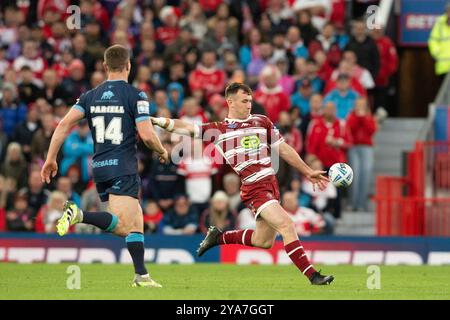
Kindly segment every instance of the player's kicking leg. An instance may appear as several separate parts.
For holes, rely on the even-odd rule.
[[[199,256],[203,255],[206,251],[213,247],[218,245],[237,244],[262,248],[268,248],[272,247],[277,231],[282,235],[286,251],[288,255],[300,271],[307,276],[312,285],[322,285],[331,283],[335,278],[332,276],[324,276],[317,272],[310,263],[299,240],[291,219],[278,203],[275,202],[268,206],[261,212],[256,224],[256,230],[247,229],[223,232],[216,227],[210,227],[206,236],[202,242],[197,252]]]

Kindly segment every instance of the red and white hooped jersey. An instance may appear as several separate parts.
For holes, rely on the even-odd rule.
[[[272,165],[272,148],[280,144],[284,139],[268,117],[261,115],[251,115],[246,119],[226,119],[220,122],[214,122],[202,124],[196,134],[196,137],[212,142],[228,164],[231,166],[241,179],[242,183],[246,185],[255,183],[270,176],[275,175],[275,171]]]

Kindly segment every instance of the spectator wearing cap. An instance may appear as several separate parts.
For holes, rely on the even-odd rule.
[[[42,95],[49,104],[54,104],[57,99],[61,99],[67,103],[75,102],[73,98],[68,89],[74,88],[70,81],[70,86],[68,80],[64,84],[69,87],[67,88],[62,84],[60,79],[56,71],[52,69],[47,69],[43,75],[43,82]],[[71,64],[69,67],[69,74],[71,71],[75,66]],[[74,60],[75,64],[77,63],[76,60]],[[79,63],[82,62],[78,59]]]
[[[207,50],[202,53],[201,63],[199,63],[197,67],[189,76],[189,85],[191,92],[197,91],[198,90],[202,92],[204,97],[207,99],[212,95],[216,93],[222,93],[224,89],[225,85],[226,76],[223,70],[218,69],[216,66],[216,54],[214,50]]]
[[[364,68],[368,69],[373,78],[377,78],[376,77],[380,68],[380,57],[377,45],[375,41],[368,35],[365,21],[359,20],[354,22],[352,28],[352,36],[350,40],[345,49],[346,51],[349,50],[355,52],[357,59],[357,63]]]
[[[390,83],[391,76],[397,72],[398,66],[398,56],[396,48],[394,44],[390,38],[384,34],[384,28],[381,26],[377,26],[371,30],[371,36],[376,42],[380,55],[380,69],[375,79],[375,85],[376,85],[374,97],[374,109],[381,107],[388,109],[387,94]],[[449,3],[449,13],[450,11],[450,1]]]
[[[61,174],[66,175],[69,168],[74,164],[79,164],[81,171],[81,177],[83,182],[87,182],[90,178],[89,173],[89,159],[93,153],[93,142],[87,120],[83,119],[79,123],[77,128],[68,136],[63,145],[63,158],[60,166]]]
[[[328,22],[323,27],[320,34],[316,36],[316,38],[311,41],[308,47],[309,55],[313,57],[318,50],[322,50],[326,55],[327,59],[332,67],[336,68],[341,58],[341,50],[334,36],[334,27],[332,23]]]
[[[6,216],[6,226],[8,231],[16,232],[19,231],[34,231],[33,213],[28,206],[28,200],[26,195],[22,192],[18,192],[14,199],[14,204],[12,209],[7,211]]]
[[[151,169],[149,172],[149,182],[148,189],[151,194],[143,194],[144,198],[152,198],[164,212],[168,210],[173,206],[173,194],[181,194],[185,192],[184,177],[179,175],[177,172],[178,165],[174,163],[172,157],[167,163],[161,163],[157,157],[153,157],[150,164]],[[162,140],[163,147],[171,154],[173,149],[173,146],[169,139]]]
[[[301,81],[299,86],[297,92],[291,96],[291,105],[294,107],[298,108],[300,112],[300,116],[303,118],[305,116],[309,113],[310,113],[310,99],[313,94],[313,89],[311,83],[309,79],[306,78]]]
[[[283,92],[282,87],[278,84],[281,74],[279,70],[274,66],[272,65],[268,65],[261,71],[261,81],[257,90],[254,95],[254,100],[259,103],[264,107],[266,114],[273,123],[276,123],[278,121],[279,113],[282,111],[288,111],[290,107],[290,101],[288,96]]]
[[[27,161],[31,161],[31,149],[30,145],[34,134],[37,131],[39,124],[38,122],[39,118],[38,112],[36,108],[31,108],[28,112],[26,120],[18,124],[15,128],[11,141],[17,142],[22,146],[22,150]]]
[[[14,182],[14,184],[18,190],[26,185],[27,181],[27,164],[24,156],[22,151],[22,147],[16,142],[12,142],[8,145],[5,158],[1,167],[0,173],[6,178],[11,178]]]
[[[227,194],[221,190],[217,190],[214,194],[210,200],[210,203],[208,208],[204,210],[200,218],[199,228],[201,233],[206,234],[210,226],[215,226],[224,231],[235,230],[236,213],[229,209],[229,198]]]
[[[42,82],[37,80],[34,75],[29,66],[25,64],[22,68],[20,72],[20,81],[18,87],[18,93],[20,101],[21,101],[28,105],[36,101],[42,94],[41,90]]]
[[[436,60],[435,67],[435,72],[442,82],[446,75],[450,70],[450,1],[447,1],[445,7],[446,12],[437,19],[433,27],[429,37],[428,44],[429,50],[432,57]]]
[[[47,62],[39,55],[37,43],[32,40],[27,40],[23,45],[22,50],[22,54],[14,60],[13,65],[13,69],[18,73],[25,65],[29,66],[32,71],[34,75],[37,79],[41,79],[44,71],[47,67]]]
[[[377,125],[375,120],[370,111],[366,98],[357,98],[355,105],[355,109],[348,117],[346,124],[353,143],[348,153],[349,158],[349,162],[352,168],[355,177],[350,189],[351,193],[351,200],[352,208],[356,211],[361,210],[368,211],[368,204],[369,188],[373,174],[374,157],[373,138],[377,129]]]
[[[20,123],[26,119],[27,111],[26,105],[21,102],[17,101],[17,89],[15,85],[11,83],[3,83],[2,90],[2,95],[0,99],[0,119],[3,124],[3,130],[10,138],[13,133],[16,126]]]
[[[189,199],[186,195],[177,195],[174,200],[174,208],[165,213],[163,220],[163,233],[167,235],[190,235],[194,234],[197,230],[198,226],[199,216],[197,210],[190,204]]]
[[[179,16],[180,12],[175,7],[171,6],[164,6],[159,13],[159,17],[162,23],[162,26],[158,27],[156,31],[156,40],[163,44],[164,46],[168,46],[174,42],[178,36],[180,29],[178,25],[179,21]]]
[[[337,84],[335,89],[331,91],[326,95],[324,99],[325,103],[330,101],[333,102],[336,107],[337,111],[337,117],[340,119],[346,119],[350,112],[354,109],[355,101],[359,96],[357,92],[350,88],[350,79],[349,75],[345,74],[339,74],[337,80]]]

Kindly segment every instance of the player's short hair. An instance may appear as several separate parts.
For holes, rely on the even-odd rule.
[[[123,71],[126,67],[130,58],[129,52],[124,46],[120,45],[113,45],[105,50],[104,57],[104,61],[109,70],[115,72],[119,72]]]
[[[236,94],[240,89],[249,95],[252,95],[252,89],[247,85],[242,83],[234,82],[232,83],[226,87],[225,92],[225,97],[227,98],[231,95],[232,95]]]

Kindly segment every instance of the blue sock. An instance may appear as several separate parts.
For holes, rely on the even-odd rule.
[[[142,275],[149,274],[144,264],[144,237],[142,233],[136,232],[132,232],[125,238],[127,245],[128,250],[132,258],[136,274]]]
[[[83,219],[82,223],[89,224],[93,225],[103,230],[108,232],[112,232],[114,230],[118,223],[118,217],[113,214],[106,212],[83,212]]]

